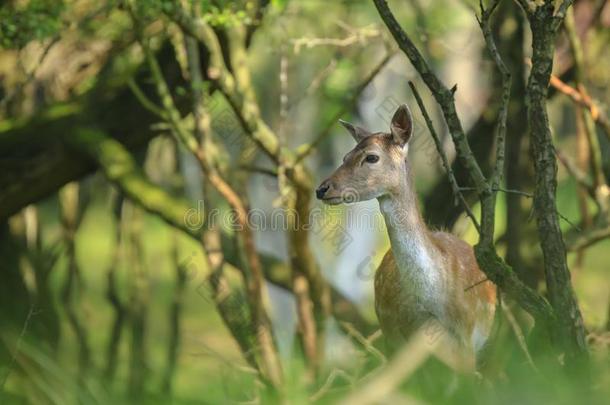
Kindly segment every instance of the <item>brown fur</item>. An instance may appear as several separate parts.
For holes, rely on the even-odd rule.
[[[471,246],[453,235],[443,232],[430,232],[430,239],[448,262],[446,277],[446,282],[452,286],[448,298],[447,308],[451,317],[461,330],[451,330],[451,334],[466,345],[463,337],[472,335],[476,320],[483,318],[487,327],[491,328],[496,302],[496,287],[491,281],[486,281],[486,276],[479,268]],[[429,318],[404,309],[403,300],[404,294],[402,290],[405,286],[400,281],[400,274],[391,249],[386,252],[376,272],[374,285],[375,291],[375,309],[382,331],[392,344],[399,344],[410,336],[429,319]],[[477,303],[483,303],[488,305],[481,306],[477,309]]]

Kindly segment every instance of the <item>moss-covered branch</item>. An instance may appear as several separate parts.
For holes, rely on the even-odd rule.
[[[190,202],[183,198],[171,195],[164,190],[148,180],[124,145],[109,137],[99,130],[81,129],[76,135],[67,137],[67,142],[71,150],[85,155],[90,163],[98,166],[112,183],[118,187],[126,196],[154,215],[158,216],[171,226],[178,229],[197,241],[201,241],[201,230],[187,225],[194,220],[193,216],[196,211]],[[335,289],[331,289],[333,314],[338,319],[351,323],[363,333],[373,333],[375,326],[361,316],[358,309],[345,296]],[[291,290],[291,280],[290,271],[287,265],[273,256],[267,255],[261,255],[261,263],[267,281],[287,290]],[[222,233],[222,249],[225,260],[234,267],[241,268],[241,263],[230,235]]]

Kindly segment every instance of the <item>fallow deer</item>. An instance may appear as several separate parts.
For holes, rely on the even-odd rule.
[[[389,132],[370,132],[360,127],[341,121],[357,142],[357,146],[345,156],[342,165],[315,190],[317,198],[329,204],[377,199],[388,231],[391,248],[385,255],[375,274],[375,309],[382,331],[391,347],[398,345],[420,328],[433,321],[440,325],[463,348],[469,348],[468,353],[474,353],[478,361],[492,329],[496,300],[496,288],[485,276],[478,266],[471,246],[450,233],[428,229],[418,208],[417,196],[414,190],[408,153],[413,124],[411,113],[406,105],[401,105],[393,116]]]

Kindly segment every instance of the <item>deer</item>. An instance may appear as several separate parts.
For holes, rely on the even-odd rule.
[[[388,233],[391,247],[386,253],[375,273],[374,282],[375,310],[381,329],[389,348],[397,348],[417,331],[433,322],[445,331],[460,352],[464,347],[472,360],[467,367],[479,369],[491,333],[496,307],[496,287],[479,268],[472,246],[450,233],[428,228],[419,209],[408,155],[409,143],[413,133],[413,119],[407,104],[402,104],[396,110],[391,120],[389,132],[372,132],[343,120],[339,120],[358,144],[344,157],[343,162],[316,190],[316,197],[324,203],[332,205],[377,199]]]

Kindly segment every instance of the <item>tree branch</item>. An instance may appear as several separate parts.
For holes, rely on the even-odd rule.
[[[554,88],[567,96],[575,103],[583,108],[586,108],[595,122],[602,130],[608,139],[610,140],[610,122],[607,116],[603,112],[596,102],[589,97],[582,94],[581,92],[565,83],[558,77],[554,75],[551,75],[550,84]]]
[[[479,242],[475,247],[475,254],[480,267],[490,279],[542,323],[549,324],[554,318],[553,310],[542,296],[524,284],[507,264],[497,255],[493,243],[493,234],[495,202],[495,191],[484,176],[472,153],[455,108],[453,94],[454,90],[447,89],[430,69],[412,41],[402,29],[389,9],[385,0],[373,0],[382,18],[403,51],[417,70],[439,104],[453,140],[458,156],[465,166],[479,196],[482,206],[481,236]],[[496,164],[497,173],[492,177],[499,182],[502,168],[504,136],[507,106],[503,105],[498,118],[496,130],[497,144],[501,147],[496,156],[500,161],[500,165]],[[486,39],[489,48],[503,74],[503,104],[507,104],[510,90],[510,77],[489,35]],[[484,11],[485,25],[491,14]]]
[[[432,122],[426,110],[420,95],[412,81],[409,81],[409,85],[416,99],[417,103],[424,118],[427,126],[434,141],[437,151],[441,158],[443,166],[447,174],[454,196],[454,202],[457,206],[458,199],[461,202],[465,211],[470,218],[473,224],[480,234],[481,229],[477,219],[476,219],[464,197],[462,192],[456,180],[453,172],[443,148],[442,142],[435,130]]]
[[[330,133],[337,123],[339,119],[347,113],[357,102],[361,94],[387,64],[396,53],[393,51],[389,51],[384,57],[359,84],[352,90],[352,94],[350,98],[341,104],[342,106],[327,123],[326,125],[310,143],[301,146],[297,148],[297,155],[296,162],[300,162],[313,152]]]
[[[560,226],[560,220],[556,205],[557,167],[554,147],[546,108],[548,88],[552,69],[558,19],[553,15],[554,9],[552,2],[546,2],[528,15],[532,34],[532,67],[528,81],[527,90],[528,120],[530,126],[531,136],[530,148],[534,164],[535,174],[534,210],[543,254],[546,283],[550,302],[556,315],[555,332],[552,336],[557,336],[557,347],[566,354],[566,363],[571,366],[588,358],[582,317],[572,288],[564,243]]]
[[[454,92],[458,88],[454,86],[451,90],[444,85],[432,71],[415,45],[399,24],[390,10],[385,0],[373,0],[378,12],[401,49],[408,58],[413,66],[418,72],[441,108],[450,133],[457,149],[461,150],[460,158],[467,169],[472,181],[480,192],[489,193],[489,187],[480,167],[474,158],[455,108]]]
[[[202,237],[201,233],[205,226],[205,213],[199,212],[185,199],[171,195],[148,180],[124,145],[100,131],[91,129],[80,129],[65,136],[66,142],[71,149],[80,154],[84,154],[101,168],[108,180],[117,187],[129,198],[150,213],[159,217],[170,226],[176,228],[200,243]],[[374,326],[359,314],[359,310],[342,293],[332,288],[333,312],[336,318],[354,325],[365,334],[375,331]],[[266,279],[276,286],[287,290],[291,290],[290,271],[286,264],[269,255],[260,255]],[[241,268],[241,262],[229,235],[223,232],[221,248],[227,262],[236,268]]]
[[[210,56],[210,67],[208,71],[208,76],[215,83],[226,98],[246,132],[262,151],[275,162],[278,162],[280,150],[278,139],[260,117],[257,105],[253,99],[254,95],[252,89],[247,89],[244,94],[244,86],[248,87],[248,80],[247,66],[238,66],[235,76],[230,72],[223,59],[222,49],[216,35],[211,27],[200,18],[194,19],[179,6],[175,6],[167,16],[186,33],[196,39],[208,49]],[[245,51],[244,45],[233,39],[231,43],[232,53],[237,54],[241,63],[246,63],[243,59]],[[244,83],[244,73],[246,78]]]

